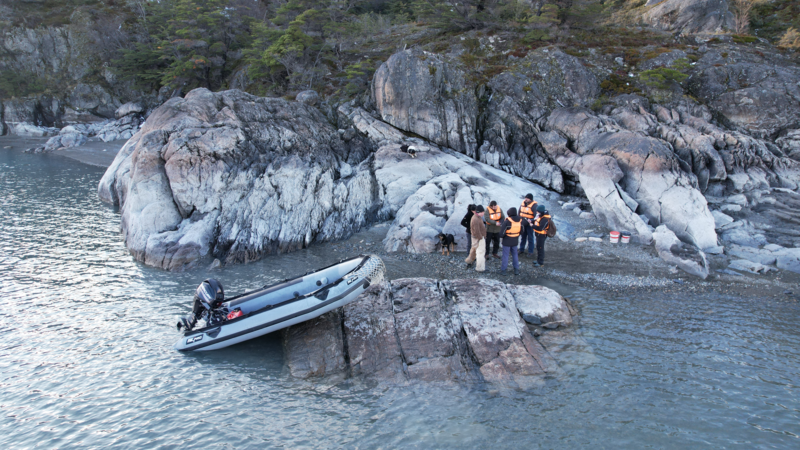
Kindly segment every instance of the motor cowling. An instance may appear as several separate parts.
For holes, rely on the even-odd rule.
[[[193,304],[192,313],[179,321],[177,325],[178,330],[185,328],[187,331],[192,329],[196,325],[197,321],[206,316],[207,321],[216,315],[211,313],[224,302],[224,290],[220,282],[214,279],[205,279],[198,287],[195,292]]]

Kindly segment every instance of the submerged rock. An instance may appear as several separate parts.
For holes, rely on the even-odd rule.
[[[373,286],[354,302],[344,307],[338,320],[335,312],[313,321],[290,327],[284,334],[285,359],[289,371],[294,377],[304,378],[345,375],[383,382],[400,383],[411,381],[484,381],[519,387],[527,387],[537,383],[542,376],[559,370],[552,357],[533,336],[521,318],[521,314],[535,315],[542,322],[569,326],[574,314],[564,298],[551,290],[540,286],[514,286],[491,280],[461,280],[439,281],[425,278],[397,279]]]

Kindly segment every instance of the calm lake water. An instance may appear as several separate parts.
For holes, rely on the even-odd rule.
[[[104,170],[53,155],[28,155],[3,148],[0,140],[0,431],[0,448],[379,448],[409,447],[419,448],[800,448],[800,307],[793,301],[730,298],[712,295],[688,297],[667,295],[615,297],[605,293],[550,284],[572,300],[581,311],[580,326],[557,356],[565,373],[526,393],[489,386],[452,386],[432,384],[389,387],[350,382],[335,385],[291,380],[284,373],[280,338],[270,335],[220,351],[185,355],[173,351],[176,315],[187,313],[194,288],[209,275],[221,280],[230,296],[326,264],[345,256],[325,245],[243,266],[172,273],[146,267],[134,261],[121,242],[118,213],[98,200],[95,189]],[[423,275],[399,260],[387,262],[390,277]]]

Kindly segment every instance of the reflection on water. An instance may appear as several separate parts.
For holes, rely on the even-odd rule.
[[[0,448],[107,447],[137,448],[394,447],[415,445],[422,448],[501,447],[672,447],[701,446],[797,448],[800,431],[798,304],[705,296],[678,299],[666,295],[612,298],[597,292],[560,287],[582,311],[579,342],[552,334],[546,337],[551,348],[560,348],[558,355],[565,374],[530,392],[507,391],[490,386],[457,386],[430,384],[399,387],[373,386],[351,381],[336,385],[291,380],[284,375],[280,339],[267,336],[220,351],[186,355],[170,350],[177,337],[173,318],[188,311],[190,296],[200,280],[212,275],[222,280],[231,295],[322,266],[343,256],[324,246],[213,272],[204,269],[170,274],[135,263],[120,240],[118,214],[98,201],[95,191],[102,170],[61,158],[0,150],[0,401]],[[423,275],[399,259],[386,261],[391,276]]]

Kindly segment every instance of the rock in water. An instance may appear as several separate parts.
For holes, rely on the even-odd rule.
[[[304,104],[272,98],[260,98],[235,90],[213,93],[205,89],[196,89],[182,98],[172,98],[153,112],[144,125],[123,147],[101,180],[98,189],[101,200],[120,206],[125,243],[135,258],[149,265],[171,269],[184,267],[211,253],[226,263],[254,260],[265,254],[301,248],[316,240],[340,239],[359,229],[371,218],[376,208],[375,182],[368,159],[369,143],[354,132],[340,136],[319,111]],[[338,168],[344,163],[352,164],[356,173],[344,179],[339,178]]]
[[[373,286],[358,299],[343,308],[341,326],[326,321],[313,326],[309,322],[289,328],[284,335],[285,358],[291,374],[301,378],[306,378],[350,371],[352,375],[361,378],[394,383],[418,380],[429,381],[485,381],[519,387],[531,386],[544,374],[556,372],[558,368],[551,356],[533,337],[520,317],[524,311],[550,323],[557,320],[563,325],[572,323],[572,315],[565,299],[550,289],[538,286],[514,286],[491,280],[462,280],[440,281],[422,278],[396,280]],[[342,347],[347,353],[342,359],[337,352]],[[330,352],[317,351],[321,347],[331,348]],[[344,361],[348,368],[341,368],[340,361]]]

